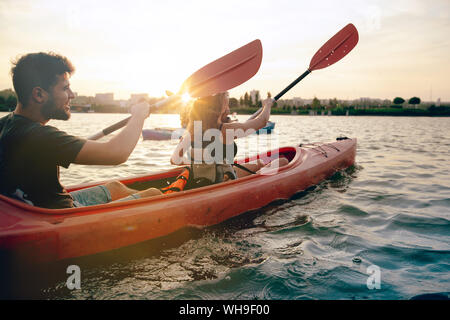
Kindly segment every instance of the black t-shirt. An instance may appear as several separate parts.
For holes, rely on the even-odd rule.
[[[0,119],[0,193],[10,196],[21,194],[24,200],[30,201],[36,206],[48,208],[64,208],[73,207],[73,197],[64,189],[59,180],[59,165],[67,168],[72,163],[83,146],[86,140],[65,133],[54,127],[40,124],[22,116],[12,113]]]

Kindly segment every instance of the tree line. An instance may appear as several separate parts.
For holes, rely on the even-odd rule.
[[[324,102],[315,97],[307,103],[294,101],[292,99],[280,100],[272,108],[272,114],[297,114],[301,115],[314,114],[349,115],[378,115],[401,116],[450,116],[450,105],[437,105],[430,103],[423,103],[419,97],[412,97],[407,101],[401,97],[397,97],[392,100],[386,99],[369,99],[369,98],[350,101],[339,100],[336,98],[330,99]],[[257,99],[252,99],[251,95],[246,92],[239,100],[230,97],[230,107],[232,112],[250,114],[254,112],[261,107],[260,94],[258,90],[254,96]],[[266,96],[271,97],[270,91]],[[420,108],[416,107],[420,104]],[[232,104],[231,99],[234,99]]]
[[[259,91],[257,89],[255,92],[254,98],[247,92],[237,100],[236,98],[230,98],[230,103],[229,101],[230,108],[241,106],[242,107],[255,107],[259,108],[262,107],[262,99]],[[272,97],[270,92],[267,92],[267,98],[271,98]],[[276,107],[276,102],[275,102],[273,107]]]
[[[272,108],[272,114],[307,114],[321,112],[330,113],[334,115],[424,115],[431,115],[446,116],[450,115],[450,106],[445,105],[423,104],[419,97],[413,97],[407,100],[401,97],[396,97],[392,100],[386,99],[382,101],[367,99],[363,99],[352,101],[343,101],[336,98],[330,99],[325,103],[314,97],[310,103],[299,105],[289,99],[276,101]],[[254,90],[253,94],[246,92],[238,99],[230,97],[229,101],[230,111],[238,113],[252,113],[261,107],[263,98],[258,90]],[[17,99],[14,91],[10,89],[0,91],[0,111],[10,111],[14,110],[17,103]],[[103,112],[124,113],[128,112],[127,108],[115,106],[92,105],[91,109],[95,112],[105,113]],[[174,106],[166,106],[159,112],[164,113],[172,113],[179,110],[174,110]],[[416,105],[421,105],[422,110],[416,110]],[[267,98],[272,98],[271,93],[267,91]]]
[[[13,90],[9,89],[5,89],[7,90],[0,91],[0,111],[10,111],[14,110],[17,103],[17,98]]]

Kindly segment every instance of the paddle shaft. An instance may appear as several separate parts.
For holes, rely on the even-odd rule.
[[[123,127],[127,124],[131,117],[131,116],[128,117],[112,125],[93,135],[87,138],[89,140],[97,140]],[[171,95],[171,96],[150,106],[150,113],[154,112],[156,110],[160,107],[177,99],[177,95]]]
[[[287,92],[293,87],[310,73],[312,72],[308,69],[306,71],[290,84],[287,87],[274,97],[275,102],[276,101],[278,100]]]
[[[129,117],[122,120],[104,129],[96,134],[92,135],[93,136],[88,137],[88,140],[97,140],[119,129],[123,127],[127,124],[131,117],[130,115]]]
[[[309,74],[312,72],[308,69],[306,71],[290,84],[287,87],[274,97],[275,102],[276,101],[278,100],[293,87],[304,78]],[[262,107],[261,106],[249,119],[249,120],[254,118],[261,113],[262,109]]]

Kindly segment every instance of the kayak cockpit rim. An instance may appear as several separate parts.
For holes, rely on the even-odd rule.
[[[254,174],[237,179],[207,186],[163,195],[117,202],[113,202],[83,207],[78,207],[58,209],[51,209],[33,206],[26,203],[0,194],[0,201],[4,201],[14,206],[24,210],[24,214],[53,215],[51,216],[86,214],[98,212],[99,209],[113,209],[119,207],[124,207],[140,206],[144,203],[157,202],[176,197],[181,197],[188,193],[193,194],[206,191],[211,191],[231,186],[231,185],[244,183],[254,179],[263,179],[272,175],[283,172],[295,165],[299,165],[299,158],[302,153],[302,149],[298,147],[282,147],[277,149],[239,160],[235,162],[241,164],[254,161],[258,159],[271,158],[280,154],[284,156],[289,160],[288,164],[282,167],[272,169],[264,174]],[[126,185],[136,182],[143,181],[150,181],[175,177],[184,169],[181,167],[157,173],[119,179],[123,183]],[[69,192],[99,185],[112,181],[110,180],[100,182],[80,184],[66,188]]]

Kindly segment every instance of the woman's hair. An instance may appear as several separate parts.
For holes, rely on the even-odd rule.
[[[194,103],[192,107],[189,115],[190,133],[193,134],[193,127],[194,121],[202,121],[202,132],[212,128],[219,129],[218,119],[221,117],[223,105],[227,96],[227,92],[223,92],[215,95],[197,99]]]
[[[25,107],[32,93],[33,87],[40,87],[47,91],[57,83],[57,76],[66,73],[72,74],[75,70],[74,66],[72,64],[66,57],[50,52],[48,53],[40,52],[38,53],[33,53],[22,56],[18,60],[13,62],[13,66],[11,70],[13,85],[19,101]]]

